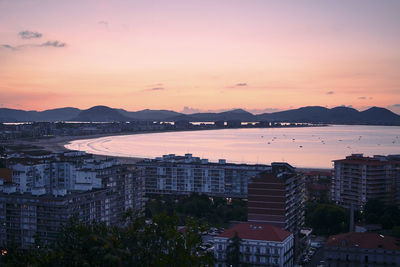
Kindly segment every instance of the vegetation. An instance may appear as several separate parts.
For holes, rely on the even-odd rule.
[[[146,216],[150,218],[155,215],[165,212],[170,215],[176,213],[181,219],[182,223],[184,223],[184,218],[191,216],[203,223],[208,223],[209,225],[218,227],[227,225],[229,221],[247,221],[247,205],[246,201],[238,199],[233,199],[229,201],[225,198],[216,198],[218,197],[211,198],[205,195],[192,194],[192,195],[183,197],[176,199],[170,196],[160,196],[149,200],[146,204]]]
[[[385,204],[381,201],[377,199],[370,199],[366,204],[364,212],[365,223],[376,224],[381,224],[383,229],[391,229],[396,226],[400,226],[400,212],[399,208],[395,205],[391,204]]]
[[[307,225],[313,228],[313,232],[318,235],[323,235],[327,236],[337,234],[343,232],[347,232],[349,227],[349,211],[341,207],[328,203],[318,203],[308,202],[306,205],[306,225]]]
[[[314,233],[318,235],[331,235],[349,231],[348,230],[350,211],[339,206],[337,206],[331,203],[322,203],[306,202],[306,225],[313,228]],[[369,224],[376,224],[381,225],[385,233],[393,236],[400,237],[400,210],[396,205],[390,204],[385,204],[381,201],[377,199],[369,199],[362,213],[355,211],[355,222],[361,222]]]
[[[236,231],[235,234],[230,240],[229,238],[229,243],[227,247],[227,264],[228,266],[237,267],[241,266],[241,257],[242,253],[240,252],[240,248],[242,240],[238,235]]]
[[[366,204],[365,209],[363,215],[365,222],[371,224],[377,224],[381,225],[383,229],[387,230],[391,230],[389,234],[396,237],[400,237],[400,212],[399,208],[395,205],[391,204],[385,204],[381,201],[377,199],[370,199]]]
[[[188,218],[185,231],[177,231],[178,217],[163,214],[153,218],[153,223],[147,224],[144,218],[135,218],[131,215],[127,215],[127,225],[123,227],[114,227],[101,224],[84,225],[73,219],[62,229],[60,237],[56,244],[50,248],[40,247],[22,251],[11,248],[7,249],[7,254],[0,257],[0,266],[211,266],[213,259],[212,255],[200,251],[201,237],[198,233],[202,230],[195,220]]]

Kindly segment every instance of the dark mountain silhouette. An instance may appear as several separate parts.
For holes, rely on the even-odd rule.
[[[66,108],[61,108],[46,110],[41,112],[37,111],[28,111],[12,109],[4,108],[0,108],[0,122],[18,122],[41,121],[62,121],[69,120],[74,117],[81,111],[77,108],[65,107]]]
[[[85,121],[96,122],[128,121],[141,120],[164,121],[177,121],[181,120],[197,122],[206,121],[225,121],[232,120],[251,121],[255,122],[260,121],[274,121],[333,124],[360,124],[383,125],[400,125],[400,116],[384,108],[374,107],[364,111],[360,112],[355,109],[347,107],[337,107],[330,109],[319,106],[312,106],[279,112],[254,115],[242,109],[236,109],[224,112],[216,113],[197,113],[188,115],[168,110],[151,110],[147,109],[134,112],[127,111],[123,109],[115,109],[105,106],[96,106],[86,110],[81,110],[69,107],[65,108],[53,109],[40,112],[36,111],[28,111],[4,108],[0,108],[0,122],[50,121]]]
[[[118,109],[119,112],[123,115],[132,119],[145,120],[153,120],[155,121],[160,120],[164,120],[171,117],[180,115],[182,114],[174,111],[164,110],[153,110],[147,109],[139,111],[133,112],[127,111],[123,109]]]
[[[399,125],[400,125],[400,116],[384,108],[377,107],[373,107],[369,109],[361,112],[359,113],[362,115],[363,123],[376,124],[389,124],[393,123]]]
[[[47,110],[44,111],[39,113],[39,117],[44,121],[66,121],[71,119],[77,116],[81,111],[80,109],[70,107],[67,107],[63,108],[59,108],[55,109]]]
[[[177,120],[198,121],[196,122],[207,121],[217,121],[224,120],[222,121],[232,120],[251,121],[255,121],[256,116],[242,109],[234,109],[234,110],[218,113],[196,113],[188,115],[182,114],[181,115],[169,118],[169,120],[175,121]]]
[[[258,120],[276,121],[299,122],[338,124],[363,124],[386,125],[400,125],[400,116],[386,109],[374,107],[362,112],[357,111],[356,109],[345,107],[337,107],[330,109],[323,107],[314,106],[310,107],[305,107],[297,109],[273,113],[267,114],[262,114],[257,116]]]
[[[81,111],[76,117],[71,120],[73,121],[94,122],[106,122],[125,121],[129,121],[133,119],[123,115],[116,109],[111,108],[106,106],[94,106],[94,107]]]

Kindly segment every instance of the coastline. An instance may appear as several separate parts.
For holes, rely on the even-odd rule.
[[[102,134],[87,136],[68,136],[62,137],[55,139],[51,142],[48,142],[41,145],[47,150],[56,152],[71,151],[65,147],[65,145],[72,141],[93,139],[98,138],[113,136],[127,136],[141,134],[161,133],[174,132],[197,131],[208,130],[206,131],[223,130],[225,129],[184,129],[186,130],[162,131],[149,131],[145,132],[123,133],[116,133]],[[136,157],[122,156],[99,154],[94,154],[92,153],[94,157],[101,159],[115,158],[122,163],[131,164],[141,161],[148,157]],[[294,166],[299,172],[320,171],[324,171],[328,172],[331,171],[331,168],[318,167],[300,166]],[[243,163],[251,165],[254,163]]]
[[[64,152],[70,150],[64,147],[71,141],[92,139],[113,136],[124,136],[141,134],[164,133],[176,132],[195,131],[206,131],[225,130],[230,128],[219,128],[211,129],[205,128],[207,129],[185,129],[165,130],[145,131],[131,132],[109,133],[90,135],[63,136],[59,136],[47,138],[39,138],[31,140],[19,140],[14,144],[35,145],[39,146],[46,150],[52,152]],[[331,125],[323,125],[319,126],[299,126],[293,128],[310,127],[326,127]],[[249,129],[241,127],[236,129]],[[272,128],[281,128],[279,127],[269,127]]]
[[[10,146],[15,146],[16,152],[20,149],[24,149],[23,146],[27,146],[27,149],[33,151],[40,151],[40,150],[52,152],[60,152],[71,151],[64,146],[70,142],[80,140],[89,140],[99,138],[118,136],[133,136],[139,134],[155,134],[164,133],[185,132],[204,131],[227,130],[225,129],[181,129],[177,130],[172,130],[142,131],[132,132],[104,133],[100,134],[90,135],[58,136],[51,136],[33,139],[11,140],[7,142]],[[98,158],[115,158],[124,163],[134,163],[147,158],[138,153],[136,157],[130,157],[126,155],[122,155],[92,154]],[[332,169],[324,166],[316,167],[317,166],[312,167],[307,164],[304,165],[292,165],[300,171],[322,170],[329,171]],[[327,126],[336,126],[334,125],[324,125],[320,127],[324,128]],[[22,147],[18,148],[19,144]],[[317,126],[310,126],[313,128]],[[37,146],[35,147],[28,147],[30,146]],[[246,164],[252,164],[251,162]]]

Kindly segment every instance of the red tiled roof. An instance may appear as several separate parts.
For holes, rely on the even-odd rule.
[[[331,236],[328,240],[325,245],[331,247],[361,248],[366,249],[377,249],[396,250],[400,250],[400,240],[396,238],[388,236],[384,236],[379,234],[373,233],[358,233],[352,232],[354,233],[348,233]]]
[[[0,168],[0,179],[3,179],[9,182],[12,182],[12,169],[4,168]]]
[[[218,235],[218,237],[233,238],[236,231],[239,237],[243,239],[247,239],[269,241],[277,241],[281,242],[291,235],[291,233],[277,227],[264,223],[255,223],[248,222],[242,223],[237,224]]]

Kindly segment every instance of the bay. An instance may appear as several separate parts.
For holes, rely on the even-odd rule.
[[[168,154],[184,155],[186,152],[202,158],[207,158],[211,161],[217,161],[221,158],[233,163],[268,164],[272,162],[287,162],[295,167],[312,168],[333,168],[332,160],[339,159],[354,153],[360,153],[366,156],[394,154],[400,154],[400,126],[370,126],[348,125],[331,125],[323,127],[277,128],[252,128],[171,132],[138,134],[102,137],[93,139],[77,140],[68,143],[65,147],[72,150],[80,150],[89,153],[104,155],[126,157],[153,158]]]

